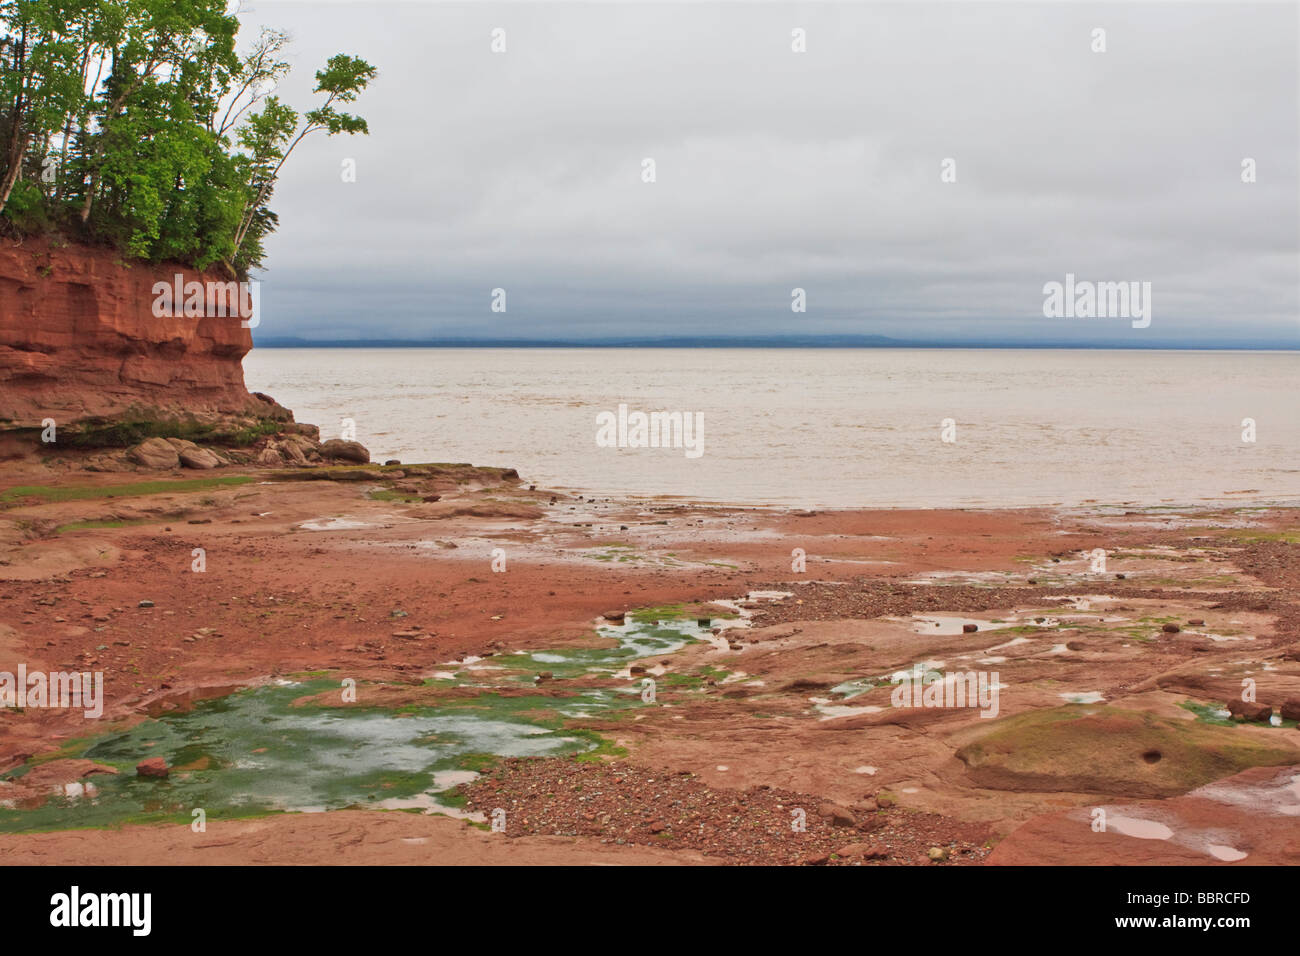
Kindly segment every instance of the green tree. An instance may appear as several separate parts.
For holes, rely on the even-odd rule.
[[[226,13],[226,0],[0,0],[0,226],[26,233],[63,229],[81,240],[109,244],[128,256],[152,260],[179,259],[203,268],[220,261],[239,276],[262,261],[262,241],[279,222],[268,204],[284,163],[299,141],[314,132],[367,133],[365,121],[338,108],[356,99],[376,73],[365,61],[344,55],[333,56],[315,77],[324,104],[301,117],[272,94],[290,66],[281,56],[289,39],[281,32],[265,29],[242,56],[236,50],[239,21]]]
[[[306,114],[304,125],[299,130],[297,115],[276,101],[268,100],[266,109],[249,119],[252,135],[240,139],[252,154],[255,191],[242,216],[240,227],[233,238],[237,256],[252,228],[260,221],[280,172],[289,156],[301,141],[314,132],[325,131],[327,135],[369,133],[366,121],[358,116],[341,111],[335,104],[352,103],[376,75],[375,68],[362,59],[340,54],[331,57],[323,70],[317,71],[314,92],[327,95],[322,105]]]

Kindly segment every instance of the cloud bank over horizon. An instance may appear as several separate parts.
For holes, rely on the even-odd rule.
[[[264,2],[242,16],[246,43],[265,24],[291,33],[294,70],[279,92],[292,106],[310,108],[312,73],[333,52],[360,54],[381,72],[354,107],[371,124],[369,137],[311,137],[295,152],[273,200],[281,228],[268,243],[260,339],[610,338],[663,336],[882,335],[906,340],[1254,344],[1300,343],[1297,9],[1290,4],[1163,4],[1105,7],[1070,4],[468,4]],[[1069,275],[1088,281],[1151,283],[1151,326],[1135,329],[1125,318],[1045,318],[1043,286]],[[807,312],[790,311],[794,288],[806,290]],[[507,311],[491,311],[493,289],[506,290]],[[806,52],[792,52],[794,29],[806,30]],[[506,52],[491,52],[496,28],[504,30]],[[340,175],[345,160],[355,160],[355,183]],[[642,181],[646,158],[654,159],[655,182]],[[1245,159],[1252,159],[1256,182],[1241,180]],[[1105,52],[1094,52],[1096,28],[1105,29]]]

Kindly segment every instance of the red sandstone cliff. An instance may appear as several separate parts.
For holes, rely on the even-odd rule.
[[[20,243],[0,239],[0,429],[39,428],[42,420],[50,417],[61,427],[89,420],[193,420],[209,422],[230,416],[292,420],[292,416],[273,402],[252,396],[245,387],[241,361],[252,346],[251,334],[236,317],[155,317],[153,285],[181,273],[186,281],[219,280],[176,265],[123,264],[113,250],[30,240]]]

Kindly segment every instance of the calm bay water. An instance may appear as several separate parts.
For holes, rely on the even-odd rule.
[[[593,492],[816,507],[882,507],[1106,503],[1187,504],[1226,497],[1241,501],[1300,500],[1300,353],[953,350],[756,350],[256,349],[244,360],[248,387],[271,394],[301,421],[319,424],[323,438],[339,437],[342,419],[351,418],[374,460],[445,461],[516,467],[524,478],[541,486]],[[703,455],[690,459],[682,449],[598,447],[597,414],[629,410],[703,412]],[[1242,420],[1256,421],[1257,441],[1242,442]],[[955,419],[955,442],[943,442],[940,424]]]

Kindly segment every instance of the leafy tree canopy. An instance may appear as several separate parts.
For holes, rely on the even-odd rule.
[[[79,240],[110,245],[129,257],[152,261],[177,260],[205,269],[218,263],[240,278],[263,261],[263,241],[278,222],[269,206],[273,189],[292,151],[308,134],[368,134],[365,120],[340,108],[355,101],[377,73],[366,61],[339,53],[315,74],[319,105],[301,115],[273,93],[290,66],[282,57],[289,38],[279,31],[264,30],[241,53],[237,41],[239,21],[226,11],[227,0],[0,0],[0,230],[15,234],[67,233]]]

